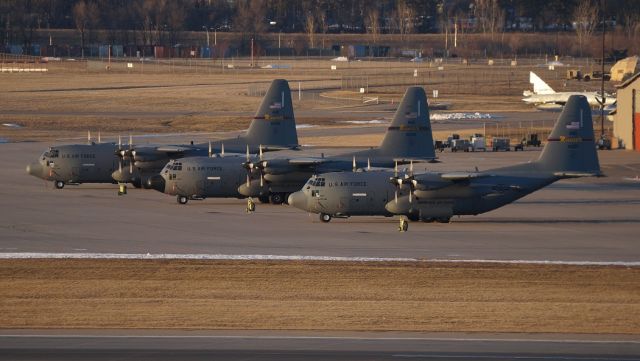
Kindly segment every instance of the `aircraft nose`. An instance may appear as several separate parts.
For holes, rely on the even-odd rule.
[[[150,177],[147,182],[147,186],[152,189],[156,190],[162,193],[166,192],[165,191],[165,187],[166,183],[164,178],[160,175],[155,175],[151,177]]]
[[[296,191],[298,192],[291,193],[288,198],[288,204],[296,208],[303,210],[307,210],[307,202],[306,195],[301,191]]]
[[[27,173],[33,176],[40,177],[42,177],[42,169],[43,169],[41,164],[37,162],[35,162],[28,165],[27,164],[26,171]]]

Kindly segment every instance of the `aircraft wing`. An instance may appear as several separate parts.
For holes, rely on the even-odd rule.
[[[485,177],[489,176],[490,175],[484,173],[470,172],[452,172],[450,173],[444,173],[440,175],[440,178],[447,180],[454,181],[458,181],[476,178]]]
[[[154,150],[159,152],[172,153],[179,153],[187,151],[193,149],[192,147],[176,146],[172,146],[168,145],[170,146],[160,146],[155,148]]]
[[[426,162],[433,163],[437,163],[439,162],[435,157],[433,158],[394,158],[393,161],[398,163],[396,164],[400,165],[404,165],[412,163],[417,163]]]
[[[329,159],[325,158],[308,157],[306,158],[297,158],[289,159],[289,164],[303,166],[308,166],[320,164],[325,162]]]

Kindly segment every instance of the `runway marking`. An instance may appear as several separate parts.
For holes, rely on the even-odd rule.
[[[444,342],[448,341],[455,342],[501,342],[524,343],[559,343],[594,344],[640,344],[640,340],[603,340],[555,339],[491,338],[466,338],[454,337],[450,338],[442,337],[369,337],[347,336],[343,337],[339,336],[308,336],[248,335],[85,335],[58,335],[36,334],[29,335],[25,334],[0,334],[0,338],[49,338],[47,339],[60,338],[65,339],[72,338],[91,339],[89,338],[121,339],[129,339],[133,338],[142,339],[223,339],[249,339],[272,340],[336,340],[359,341],[429,341]]]
[[[529,360],[571,360],[588,361],[592,360],[597,361],[631,360],[633,360],[629,358],[606,357],[602,358],[585,356],[587,357],[573,356],[537,356],[533,355],[523,356],[493,355],[474,355],[470,354],[456,355],[432,354],[418,354],[414,355],[408,354],[398,354],[391,357],[404,358],[415,358],[460,359],[503,359],[512,360],[516,359]]]
[[[0,259],[124,259],[147,260],[265,260],[292,261],[326,261],[349,262],[433,262],[466,263],[513,264],[558,265],[603,266],[613,266],[640,267],[640,261],[575,261],[553,260],[510,260],[488,259],[445,259],[435,258],[431,259],[423,258],[381,257],[362,257],[328,256],[279,255],[243,254],[182,254],[160,253],[156,254],[146,253],[88,253],[84,252],[70,253],[26,252],[0,252]]]

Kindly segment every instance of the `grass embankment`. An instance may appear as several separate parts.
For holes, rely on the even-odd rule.
[[[0,266],[0,328],[132,328],[370,330],[604,333],[640,333],[640,268],[543,265],[419,263],[367,263],[207,261],[87,260],[2,260]]]

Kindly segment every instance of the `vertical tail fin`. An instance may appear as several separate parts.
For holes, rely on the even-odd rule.
[[[571,95],[568,100],[553,129],[537,162],[543,171],[551,171],[566,176],[578,176],[597,175],[601,173],[594,140],[594,133],[590,107],[585,96],[579,95]]]
[[[245,137],[248,143],[253,145],[276,146],[298,146],[298,141],[295,120],[291,96],[291,92],[287,81],[283,79],[275,79],[272,82],[249,128]]]
[[[435,155],[426,93],[422,87],[410,87],[407,90],[399,106],[380,146],[380,151],[383,155],[396,158],[435,158]]]
[[[536,94],[555,94],[556,92],[545,82],[537,75],[533,72],[531,70],[530,75],[530,83],[533,84],[533,93]]]

